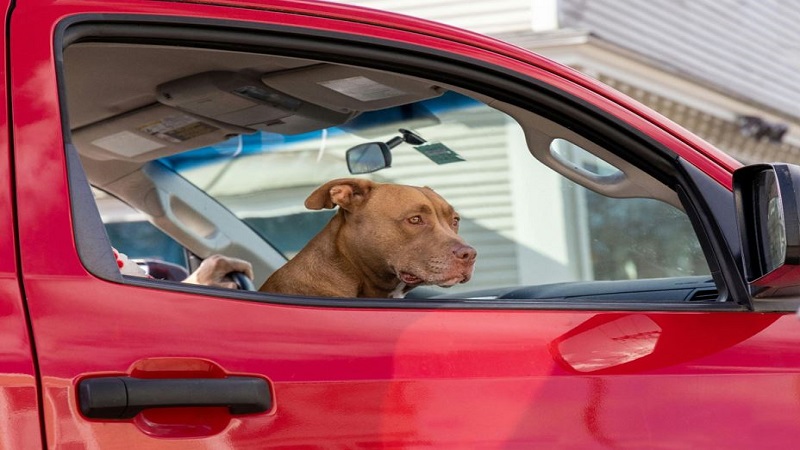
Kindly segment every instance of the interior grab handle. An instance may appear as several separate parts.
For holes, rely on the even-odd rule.
[[[128,377],[100,377],[84,379],[78,385],[78,398],[81,411],[85,417],[95,419],[111,419],[124,420],[133,418],[144,409],[174,407],[227,407],[232,415],[261,413],[269,411],[272,407],[272,396],[267,380],[254,377],[159,379],[148,379]]]

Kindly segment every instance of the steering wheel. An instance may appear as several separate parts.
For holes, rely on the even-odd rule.
[[[232,272],[227,275],[236,283],[238,290],[257,291],[251,279],[241,272]]]

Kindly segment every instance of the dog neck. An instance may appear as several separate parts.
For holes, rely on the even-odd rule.
[[[347,267],[348,272],[355,275],[357,297],[380,298],[403,298],[404,292],[407,288],[388,267],[376,267],[368,263],[357,255],[359,246],[364,246],[358,240],[344,233],[344,223],[350,218],[347,212],[340,210],[331,220],[326,228],[330,228],[330,237],[335,243],[335,254],[331,256],[333,261],[338,261],[336,267]]]

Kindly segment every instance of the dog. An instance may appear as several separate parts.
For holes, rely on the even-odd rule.
[[[293,258],[270,276],[260,290],[264,292],[313,296],[384,298],[403,298],[412,288],[423,285],[437,285],[446,288],[471,279],[477,252],[458,235],[460,218],[451,205],[430,188],[376,182],[357,178],[343,178],[327,182],[311,193],[304,203],[308,209],[315,210],[339,208],[327,225]]]

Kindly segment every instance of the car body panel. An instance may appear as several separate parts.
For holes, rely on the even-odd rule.
[[[312,446],[321,442],[348,447],[381,443],[405,446],[461,446],[480,441],[490,445],[550,442],[578,446],[604,443],[669,442],[749,447],[769,436],[776,442],[785,440],[800,406],[790,392],[796,380],[796,340],[791,338],[797,319],[776,314],[728,313],[644,313],[616,314],[590,312],[386,310],[295,307],[243,302],[117,286],[79,277],[72,279],[42,279],[32,283],[31,298],[57,298],[61,301],[38,302],[32,320],[46,324],[46,317],[64,318],[36,335],[40,351],[46,403],[52,406],[47,435],[61,444],[89,438],[104,447],[125,442],[138,448],[159,445],[162,439],[183,438],[194,442]],[[74,397],[74,386],[82,377],[132,374],[134,368],[151,359],[165,359],[166,371],[192,371],[190,362],[204,360],[230,374],[262,374],[273,382],[276,406],[272,414],[228,418],[203,415],[199,424],[173,423],[162,417],[112,423],[91,422],[80,416]],[[744,429],[728,414],[733,391],[741,413],[752,418]],[[578,335],[584,354],[570,354],[561,343]],[[779,346],[783,349],[776,360],[774,350]],[[690,423],[703,423],[701,432]],[[625,361],[614,366],[623,352]],[[688,410],[687,404],[703,405]]]
[[[37,351],[47,443],[52,448],[255,448],[276,447],[529,448],[534,445],[567,447],[700,447],[751,448],[793,441],[800,402],[796,394],[800,372],[800,335],[795,315],[726,310],[699,312],[626,312],[519,309],[378,308],[374,307],[291,305],[216,295],[109,282],[93,276],[83,267],[75,244],[55,68],[53,32],[61,21],[83,15],[177,17],[226,21],[246,20],[266,26],[298,27],[428,48],[516,71],[567,92],[665,146],[729,189],[733,161],[623,97],[556,65],[486,39],[479,48],[467,45],[472,36],[408,19],[387,29],[382,14],[359,12],[362,20],[350,21],[347,15],[360,10],[308,3],[280,2],[270,11],[180,3],[143,2],[21,1],[11,18],[12,96],[20,266]],[[89,420],[80,413],[76,387],[82,379],[115,375],[154,377],[255,376],[270,380],[275,406],[266,413],[233,417],[224,409],[180,408],[149,411],[127,421]],[[26,349],[15,263],[2,260],[4,299],[17,299],[8,310],[15,324],[0,331]],[[30,428],[33,376],[29,352],[12,354],[20,368],[25,418],[20,420]],[[11,229],[10,207],[0,209],[0,223]],[[3,248],[13,247],[11,233],[2,233]],[[8,207],[12,201],[5,193],[0,199]]]
[[[41,444],[38,393],[33,349],[29,334],[21,288],[14,217],[15,207],[15,193],[14,178],[11,164],[13,157],[9,140],[10,118],[8,114],[9,109],[5,106],[0,113],[0,179],[4,187],[0,190],[0,341],[3,345],[0,351],[0,424],[0,448],[22,448]],[[0,86],[0,97],[5,105],[8,101],[7,84],[3,82]],[[4,76],[6,74],[7,60],[6,46],[0,52]],[[0,10],[5,18],[9,10],[9,2],[0,0]],[[6,20],[1,27],[5,35]]]

